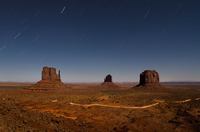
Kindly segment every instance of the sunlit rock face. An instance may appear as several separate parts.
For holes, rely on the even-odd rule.
[[[157,71],[153,70],[146,70],[140,74],[140,79],[138,87],[139,86],[159,86],[160,84],[159,79],[159,75]]]
[[[41,73],[42,75],[40,76],[42,76],[40,81],[35,84],[32,88],[41,89],[51,89],[60,88],[64,88],[65,86],[63,82],[61,80],[60,69],[57,74],[56,68],[52,67],[48,67],[46,66],[44,67],[43,68],[43,69]]]
[[[61,82],[60,73],[60,69],[58,73],[56,72],[56,68],[50,67],[43,67],[42,74],[42,80],[45,81],[57,81]]]

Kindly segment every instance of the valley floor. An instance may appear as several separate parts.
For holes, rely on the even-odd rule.
[[[169,86],[172,88],[157,89],[159,90],[146,89],[101,89],[101,87],[93,86],[80,86],[73,89],[73,86],[62,91],[33,91],[18,87],[15,89],[8,89],[10,90],[2,89],[0,91],[0,132],[10,132],[15,131],[19,132],[34,131],[45,131],[52,132],[56,131],[60,132],[64,131],[97,132],[105,132],[109,131],[124,132],[128,131],[139,132],[153,132],[158,131],[166,132],[175,131],[180,132],[185,131],[192,132],[196,132],[200,131],[200,86],[180,86],[184,88],[179,88],[176,86]]]

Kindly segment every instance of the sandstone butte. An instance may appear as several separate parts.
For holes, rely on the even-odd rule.
[[[61,79],[61,76],[60,69],[57,74],[56,68],[52,67],[49,67],[45,66],[46,67],[43,67],[41,80],[37,82],[37,83],[33,85],[32,89],[56,89],[65,88],[65,86]]]
[[[103,83],[102,84],[103,87],[108,88],[115,88],[120,87],[114,83],[113,84],[112,75],[108,74],[105,78]]]
[[[138,87],[142,86],[149,87],[159,87],[160,86],[159,77],[159,73],[157,71],[153,70],[146,70],[140,74],[140,78],[139,83],[137,86]]]

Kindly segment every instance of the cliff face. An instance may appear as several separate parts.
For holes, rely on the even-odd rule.
[[[40,81],[35,84],[32,88],[35,89],[50,89],[61,88],[65,88],[65,86],[63,82],[61,80],[60,69],[57,74],[56,68],[50,67],[45,66],[44,68],[43,66],[43,69],[41,73],[42,75],[40,76],[42,76]]]
[[[113,84],[112,75],[109,74],[105,77],[104,81],[101,86],[103,86],[103,88],[118,88],[119,86],[114,83]]]
[[[139,86],[159,86],[160,85],[159,78],[159,73],[154,70],[146,70],[140,74],[140,79],[138,87]]]
[[[112,82],[112,76],[110,74],[106,76],[104,80],[104,82]]]
[[[58,73],[56,72],[56,68],[50,67],[43,67],[42,74],[42,80],[45,81],[57,81],[61,82],[60,73],[60,69]]]

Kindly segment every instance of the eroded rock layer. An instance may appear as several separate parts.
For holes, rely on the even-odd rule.
[[[110,74],[106,76],[104,80],[104,82],[112,82],[112,76]]]
[[[50,67],[43,67],[41,80],[35,84],[32,88],[43,89],[51,89],[60,88],[64,88],[65,86],[63,82],[61,80],[60,69],[57,74],[56,68]]]
[[[115,88],[119,87],[119,86],[113,83],[112,79],[112,75],[108,74],[105,78],[103,83],[102,84],[103,87],[106,88]]]
[[[140,79],[138,87],[139,86],[159,86],[160,85],[159,78],[159,73],[157,71],[153,70],[146,70],[140,74]]]

